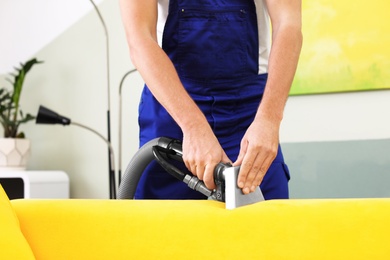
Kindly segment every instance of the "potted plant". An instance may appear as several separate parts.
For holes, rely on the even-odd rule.
[[[4,130],[4,138],[0,138],[0,168],[15,169],[25,169],[30,152],[30,141],[26,139],[24,133],[19,131],[19,126],[36,118],[30,114],[24,114],[20,107],[20,99],[23,86],[26,75],[35,64],[43,63],[35,58],[20,64],[20,68],[16,68],[16,73],[11,75],[13,80],[7,79],[12,85],[13,89],[10,90],[4,87],[0,88],[0,122]]]

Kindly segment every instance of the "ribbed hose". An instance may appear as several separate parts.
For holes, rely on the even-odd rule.
[[[158,145],[160,138],[155,138],[142,146],[133,157],[129,163],[123,175],[121,183],[118,190],[117,199],[133,199],[139,181],[141,176],[145,169],[154,159],[153,150],[152,152],[153,146]]]

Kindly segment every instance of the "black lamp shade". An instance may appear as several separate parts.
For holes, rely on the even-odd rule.
[[[53,111],[41,105],[40,105],[37,117],[36,118],[36,124],[57,124],[68,125],[72,122],[71,121],[70,119],[60,115]]]

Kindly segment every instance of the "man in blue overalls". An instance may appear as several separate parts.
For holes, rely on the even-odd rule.
[[[289,175],[279,144],[279,130],[284,108],[295,72],[302,43],[301,26],[301,0],[121,0],[120,5],[130,51],[131,59],[146,83],[143,91],[139,108],[140,146],[157,137],[167,137],[183,140],[183,159],[188,170],[205,182],[206,186],[211,189],[215,188],[212,171],[219,162],[230,162],[241,167],[237,183],[244,193],[250,193],[259,185],[266,199],[288,198],[288,185]],[[166,173],[156,163],[152,163],[143,174],[134,197],[156,199],[203,199],[203,195],[188,188],[185,184]]]

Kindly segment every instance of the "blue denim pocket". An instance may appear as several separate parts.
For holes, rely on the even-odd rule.
[[[248,43],[247,22],[248,16],[245,10],[238,7],[236,9],[208,10],[185,8],[180,9],[179,21],[178,44],[178,70],[181,77],[198,80],[226,80],[244,76],[249,73],[250,69],[248,66]],[[252,47],[257,49],[257,46],[250,46]],[[257,70],[257,68],[252,69]]]

